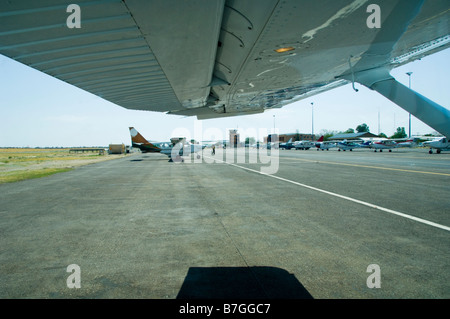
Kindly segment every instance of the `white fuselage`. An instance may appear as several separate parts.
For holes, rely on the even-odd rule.
[[[387,141],[389,142],[373,142],[371,145],[372,148],[377,149],[381,149],[379,150],[386,149],[391,149],[397,147],[397,145],[396,143],[392,141]]]
[[[432,153],[432,148],[437,149],[437,151],[439,154],[441,150],[450,150],[450,144],[449,139],[445,138],[441,138],[441,139],[434,141],[426,142],[422,143],[424,144],[424,146],[430,147],[430,151],[428,152]]]
[[[350,142],[347,142],[343,141],[345,142],[340,142],[337,144],[337,148],[338,146],[339,150],[341,150],[345,151],[348,150],[352,151],[353,149],[358,148],[358,145],[354,143]]]
[[[294,146],[298,151],[298,149],[307,150],[310,148],[315,146],[315,144],[313,142],[309,141],[297,141],[299,142],[294,142]]]
[[[325,143],[321,142],[323,143],[316,143],[316,146],[318,150],[330,150],[328,149],[333,148],[337,147],[335,143]]]

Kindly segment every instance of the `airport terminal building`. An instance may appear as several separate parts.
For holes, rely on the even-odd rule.
[[[301,133],[291,133],[289,134],[279,134],[278,136],[278,140],[280,143],[284,143],[289,141],[292,137],[292,141],[299,141],[306,140],[311,141],[316,140],[316,139],[315,135],[311,134]],[[266,137],[264,137],[264,143],[266,143],[272,141],[272,136],[275,134],[271,134]]]

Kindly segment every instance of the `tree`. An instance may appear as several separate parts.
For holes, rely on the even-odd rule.
[[[356,127],[356,131],[359,133],[364,132],[369,132],[369,127],[366,123],[362,123],[364,124],[359,125]]]
[[[387,138],[387,135],[383,133],[381,133],[377,136],[384,138]]]
[[[354,133],[354,129],[350,128],[348,129],[343,133],[351,134],[349,133]]]
[[[405,131],[405,128],[403,127],[398,127],[396,133],[392,136],[390,137],[393,138],[403,138],[407,137],[407,135]]]
[[[329,138],[335,135],[340,133],[339,131],[329,130],[322,129],[319,134],[320,136],[324,136],[324,141],[328,141]]]
[[[254,137],[247,137],[245,140],[245,144],[255,144],[256,140]]]

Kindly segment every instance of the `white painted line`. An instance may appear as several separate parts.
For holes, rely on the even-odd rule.
[[[268,174],[252,169],[241,166],[236,164],[230,163],[215,159],[216,161],[220,161],[229,165],[253,172],[258,174],[263,175],[286,182],[299,186],[320,192],[336,197],[357,203],[365,206],[383,211],[392,214],[406,218],[411,220],[438,228],[448,231],[450,231],[450,227],[449,227],[436,223],[420,218],[393,210],[359,200],[346,196],[331,192],[321,189],[304,184],[293,181],[280,177],[273,175]]]

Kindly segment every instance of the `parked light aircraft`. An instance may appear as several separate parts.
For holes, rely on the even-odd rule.
[[[389,152],[392,152],[392,149],[398,147],[398,145],[395,141],[389,140],[379,140],[381,141],[376,141],[372,142],[370,147],[374,149],[374,152],[377,152],[378,149],[381,152],[385,149],[389,150]]]
[[[318,151],[321,150],[327,150],[327,152],[330,148],[334,148],[337,147],[335,143],[331,142],[324,142],[324,136],[321,136],[317,141],[315,144],[316,147]]]
[[[309,150],[310,148],[315,146],[314,142],[305,140],[306,141],[298,141],[294,143],[294,146],[296,150]]]
[[[342,151],[341,150],[345,151],[347,150],[352,151],[353,149],[360,148],[364,148],[371,147],[371,143],[369,142],[362,143],[348,142],[347,140],[343,140],[343,141],[337,143],[338,151]]]
[[[368,147],[373,148],[375,152],[378,150],[381,152],[386,149],[390,151],[391,153],[393,148],[411,147],[417,144],[418,138],[412,138],[404,139],[406,138],[396,139],[387,139],[383,138],[378,140],[371,139],[370,142],[363,143],[362,145],[369,143]]]
[[[410,147],[417,146],[419,139],[420,138],[409,138],[405,140],[404,139],[402,140],[396,139],[398,140],[393,140],[397,143],[397,147]]]
[[[138,148],[144,153],[150,152],[151,153],[159,153],[163,154],[167,156],[172,160],[172,156],[178,161],[183,161],[182,156],[189,155],[192,153],[196,153],[201,152],[205,145],[194,144],[188,143],[183,139],[177,139],[177,142],[150,142],[143,137],[134,127],[129,127],[132,143],[132,147]],[[197,159],[201,156],[197,154]]]
[[[341,150],[345,151],[347,150],[351,151],[356,148],[358,148],[358,146],[357,144],[353,142],[349,142],[346,140],[342,141],[337,143],[338,151],[342,151]]]
[[[450,142],[448,138],[440,138],[440,139],[433,141],[424,142],[423,145],[429,147],[430,147],[429,154],[432,154],[433,152],[433,148],[437,150],[435,151],[439,154],[440,154],[442,150],[450,150]]]
[[[368,0],[337,1],[333,0],[248,0],[186,1],[118,0],[78,1],[46,0],[0,1],[0,53],[27,65],[128,109],[154,111],[203,119],[260,113],[266,110],[276,108],[346,84],[351,84],[356,92],[358,83],[378,92],[445,136],[450,139],[450,111],[396,81],[389,73],[392,69],[450,47],[450,5],[448,0],[378,0],[373,3]]]
[[[294,144],[295,143],[291,141],[294,139],[290,138],[288,142],[284,143],[280,143],[279,146],[280,149],[285,149],[290,150],[290,149],[295,147]]]

